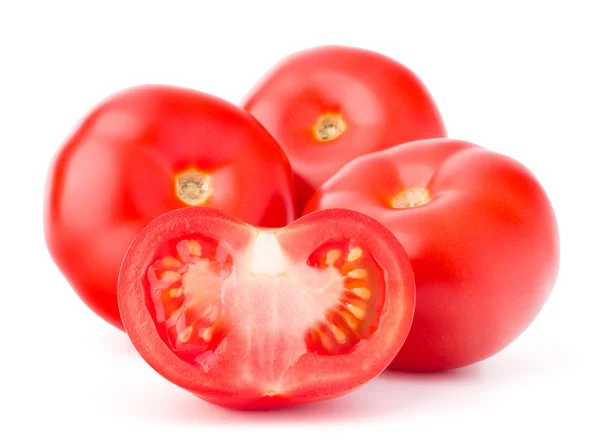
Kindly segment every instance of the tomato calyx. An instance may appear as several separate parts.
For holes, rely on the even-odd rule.
[[[328,113],[321,116],[317,121],[313,127],[313,131],[316,139],[321,142],[331,141],[341,136],[346,129],[346,124],[341,115]]]
[[[404,190],[394,197],[391,201],[391,207],[398,209],[410,208],[425,205],[431,201],[431,197],[429,191],[425,188],[409,188]]]
[[[210,177],[208,174],[193,170],[189,170],[180,173],[175,176],[175,187],[177,197],[186,204],[193,206],[202,205],[206,203],[210,197],[212,192]]]

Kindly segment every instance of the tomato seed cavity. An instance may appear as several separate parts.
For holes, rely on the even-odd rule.
[[[158,256],[147,272],[148,290],[148,304],[153,313],[162,337],[175,353],[187,360],[193,362],[204,354],[215,350],[223,338],[225,324],[222,312],[221,292],[223,279],[231,273],[231,258],[226,258],[225,262],[218,262],[215,256],[217,242],[213,240],[201,238],[174,241],[161,248]]]
[[[320,268],[335,268],[340,274],[344,281],[344,290],[340,296],[338,304],[328,310],[324,319],[309,329],[306,335],[307,346],[310,351],[325,355],[341,354],[350,352],[360,341],[368,338],[377,328],[379,316],[383,302],[383,291],[377,288],[382,278],[372,279],[370,275],[382,274],[374,260],[366,255],[362,248],[348,245],[350,243],[327,243],[315,251],[309,259],[308,265]],[[369,302],[372,296],[372,288],[377,289],[376,298]],[[372,268],[370,274],[366,267]]]
[[[415,207],[425,205],[431,201],[430,195],[428,190],[424,188],[412,188],[404,190],[391,200],[391,207],[399,209]]]

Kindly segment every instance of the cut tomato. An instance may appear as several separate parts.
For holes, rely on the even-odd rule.
[[[189,207],[163,215],[147,226],[131,245],[122,265],[118,286],[119,304],[125,329],[143,358],[168,380],[215,404],[240,408],[270,408],[331,398],[342,395],[379,374],[392,360],[407,336],[414,312],[414,279],[408,258],[399,242],[385,227],[365,215],[347,210],[329,210],[313,213],[281,229],[258,229],[213,208]]]

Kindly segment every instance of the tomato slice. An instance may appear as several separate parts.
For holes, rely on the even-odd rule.
[[[331,398],[344,394],[382,372],[399,350],[408,334],[414,311],[414,280],[410,263],[401,245],[387,229],[369,217],[349,210],[327,210],[313,213],[281,229],[258,229],[212,208],[189,207],[165,214],[148,225],[131,245],[122,265],[118,289],[119,304],[125,328],[137,349],[148,363],[170,381],[215,404],[240,408],[270,408]]]

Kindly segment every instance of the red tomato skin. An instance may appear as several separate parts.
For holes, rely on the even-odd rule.
[[[378,263],[386,271],[387,283],[386,288],[387,296],[377,331],[352,353],[333,356],[324,356],[308,353],[300,357],[295,367],[290,369],[283,380],[286,394],[268,395],[235,391],[235,382],[231,377],[200,372],[197,368],[179,358],[160,337],[147,305],[142,283],[144,275],[154,256],[154,247],[167,239],[200,233],[211,238],[225,240],[235,250],[246,247],[251,237],[249,227],[241,221],[213,208],[192,207],[173,211],[161,216],[150,223],[131,243],[121,268],[118,285],[119,303],[126,331],[135,347],[152,368],[168,380],[210,403],[228,408],[251,410],[275,409],[336,398],[349,392],[380,374],[392,360],[408,335],[413,317],[415,304],[414,278],[408,257],[401,245],[390,231],[366,215],[342,209],[326,210],[312,213],[293,222],[279,231],[286,251],[292,257],[303,254],[309,246],[321,243],[332,236],[339,237],[351,236],[365,245]],[[234,357],[224,357],[224,362],[239,360]]]
[[[383,55],[363,49],[338,46],[325,46],[299,52],[284,59],[263,78],[242,102],[243,107],[255,116],[279,142],[288,156],[295,174],[296,197],[299,213],[317,188],[345,164],[358,156],[410,141],[447,136],[441,116],[430,94],[420,79],[405,66]],[[327,114],[340,114],[345,122],[347,130],[336,139],[321,142],[315,138],[313,127],[319,118]]]
[[[156,217],[171,210],[187,206],[175,193],[174,174],[191,169],[210,174],[214,190],[206,205],[223,209],[253,224],[272,227],[281,227],[294,219],[293,180],[289,162],[276,142],[252,116],[239,107],[213,96],[187,89],[164,86],[141,86],[122,91],[105,100],[86,117],[57,153],[49,170],[45,204],[45,237],[51,255],[63,274],[83,301],[101,317],[118,328],[124,329],[118,311],[116,291],[119,268],[127,247],[140,230]]]
[[[445,139],[436,139],[410,143],[359,158],[345,167],[320,188],[306,207],[305,214],[318,209],[337,207],[361,211],[384,223],[399,239],[409,255],[415,276],[417,295],[415,318],[406,342],[389,368],[408,371],[438,371],[462,367],[480,361],[497,353],[520,335],[536,317],[550,294],[557,276],[559,264],[559,240],[557,224],[551,204],[544,190],[529,170],[516,161],[467,142]],[[424,206],[401,209],[393,209],[389,203],[399,191],[413,187],[427,187],[433,200]]]

